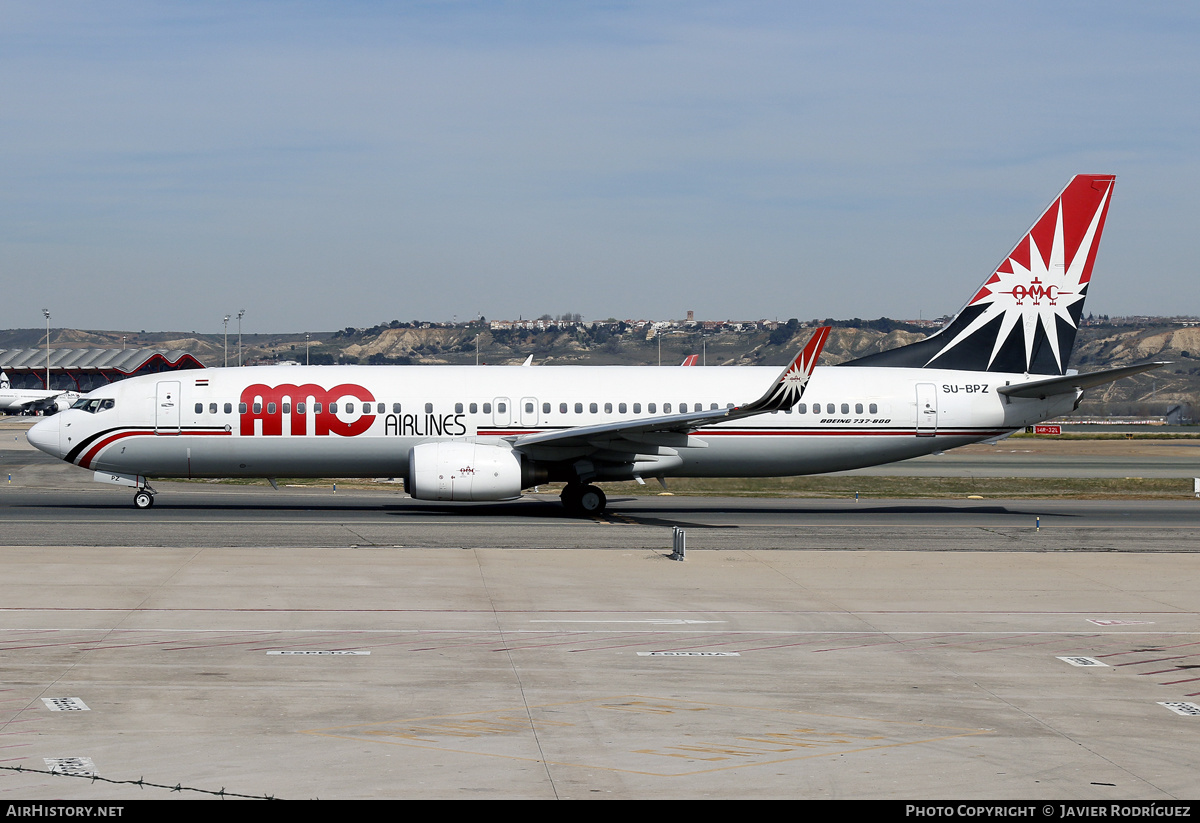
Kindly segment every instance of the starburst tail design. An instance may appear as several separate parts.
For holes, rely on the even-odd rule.
[[[1112,175],[1077,175],[1066,187],[957,315],[944,329],[919,343],[857,360],[844,365],[920,367],[1037,374],[1064,374],[1079,323],[1115,180]]]
[[[740,409],[741,412],[759,412],[783,410],[791,407],[799,402],[811,377],[818,358],[831,332],[831,327],[825,326],[817,329],[802,350],[791,363],[787,366],[765,394],[755,402]]]

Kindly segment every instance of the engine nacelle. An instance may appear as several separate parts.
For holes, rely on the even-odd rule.
[[[406,491],[414,498],[425,500],[468,501],[487,501],[513,499],[519,496],[524,486],[521,457],[508,448],[460,441],[441,441],[420,444],[410,451]]]
[[[66,392],[55,397],[47,413],[56,413],[68,409],[78,400],[81,395],[77,392]]]

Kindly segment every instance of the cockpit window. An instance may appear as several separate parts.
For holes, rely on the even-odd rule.
[[[71,408],[76,409],[90,413],[95,413],[109,410],[115,407],[115,400],[111,398],[82,398],[74,403]]]

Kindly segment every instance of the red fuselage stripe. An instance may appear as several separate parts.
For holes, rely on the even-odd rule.
[[[790,430],[700,430],[692,433],[697,436],[707,437],[716,436],[738,436],[745,437],[768,436],[913,436],[917,434],[928,434],[942,436],[989,436],[1003,434],[1011,429],[988,429],[956,430],[940,429],[928,432],[911,429],[893,429],[883,430],[861,429],[835,430]],[[477,436],[516,436],[540,433],[542,430],[532,428],[509,430],[478,430]]]
[[[178,436],[182,435],[195,436],[208,436],[212,435],[221,436],[229,436],[232,432],[204,430],[181,432],[177,435],[159,435],[153,430],[133,430],[115,433],[101,440],[90,448],[79,461],[78,465],[84,468],[92,468],[92,462],[99,452],[116,441],[133,436],[150,436],[154,437],[165,436]]]

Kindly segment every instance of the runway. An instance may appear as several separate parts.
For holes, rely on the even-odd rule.
[[[6,797],[107,800],[210,797],[190,789],[295,798],[730,798],[1195,799],[1197,716],[1177,713],[1200,699],[1199,501],[869,501],[646,497],[614,500],[605,518],[571,520],[548,498],[455,508],[410,501],[393,488],[369,492],[162,483],[156,507],[136,512],[127,490],[93,485],[86,473],[13,449],[0,449],[0,468],[16,476],[0,493],[0,766],[43,770],[0,773]],[[686,529],[689,552],[683,563],[667,559],[673,526]],[[42,773],[55,765],[100,774],[99,783]],[[182,792],[103,782],[140,779]]]

